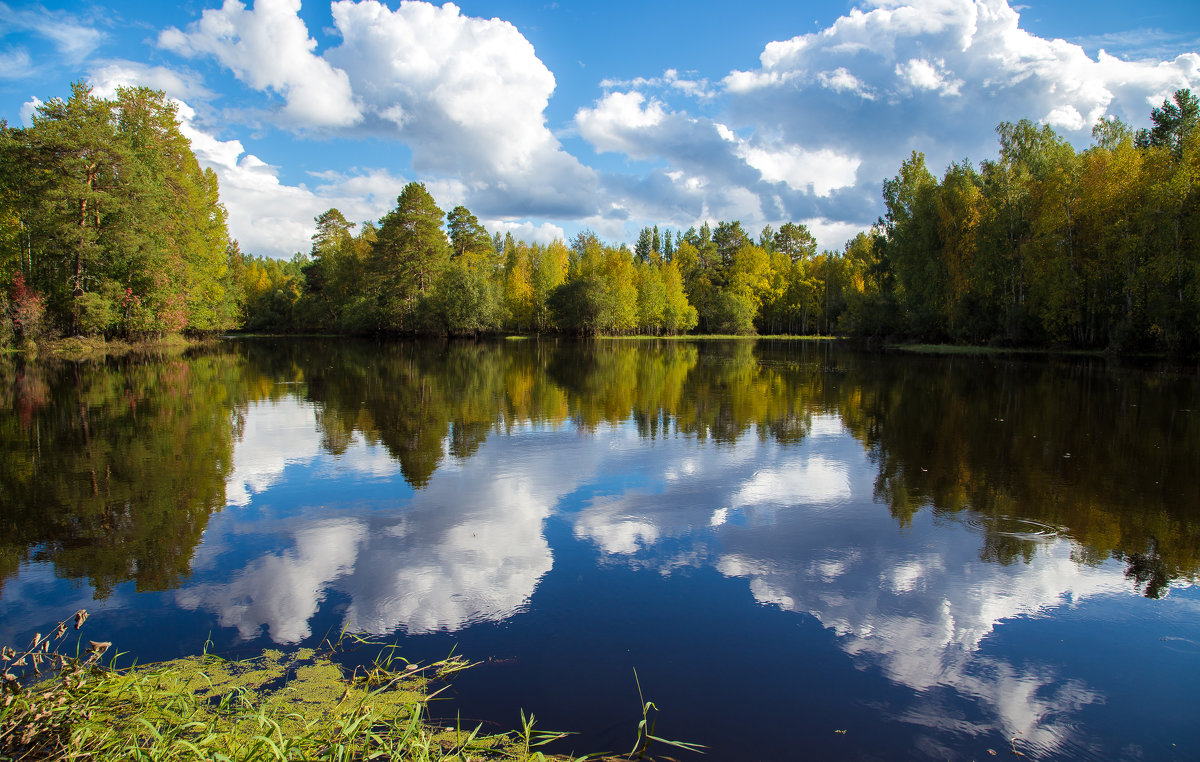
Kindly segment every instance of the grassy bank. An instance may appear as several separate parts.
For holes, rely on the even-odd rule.
[[[118,669],[109,644],[74,639],[73,634],[88,616],[82,610],[47,635],[38,635],[25,651],[3,648],[3,704],[0,708],[0,759],[319,760],[561,760],[567,757],[543,755],[536,747],[564,735],[534,730],[531,716],[520,732],[488,735],[473,726],[445,726],[429,719],[428,706],[451,675],[472,666],[461,658],[450,658],[428,665],[409,664],[387,648],[371,667],[348,673],[331,659],[337,646],[320,651],[305,648],[291,654],[270,650],[251,660],[231,661],[207,654],[155,664]]]
[[[674,335],[599,335],[588,338],[595,340],[632,341],[691,341],[736,340],[745,341],[768,340],[803,341],[838,341],[842,337],[817,335],[776,335],[714,334],[676,334]],[[514,334],[504,336],[508,340],[517,341],[535,339],[537,335]],[[553,339],[560,338],[576,338],[553,334],[543,334],[543,338]]]
[[[75,362],[133,355],[151,355],[178,354],[189,348],[201,345],[214,339],[191,339],[175,333],[158,338],[139,340],[107,340],[103,337],[70,337],[43,340],[36,343],[31,342],[18,346],[7,347],[4,352],[42,358],[51,358]]]
[[[748,340],[821,341],[828,341],[835,340],[839,337],[812,335],[772,335],[716,334],[681,334],[679,335],[660,336],[644,335],[612,336],[596,337],[605,339],[618,340],[643,340],[676,341]]]

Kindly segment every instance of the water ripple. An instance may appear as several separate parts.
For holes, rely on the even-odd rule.
[[[990,534],[1034,541],[1047,541],[1065,535],[1065,528],[1031,519],[1003,515],[993,516],[976,514],[967,519],[966,524],[973,528]]]

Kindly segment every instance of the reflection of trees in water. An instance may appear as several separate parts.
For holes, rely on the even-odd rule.
[[[334,455],[343,453],[357,431],[368,444],[382,444],[399,463],[407,482],[418,488],[425,486],[445,456],[470,457],[493,431],[503,432],[520,423],[556,427],[570,422],[583,433],[632,420],[640,435],[651,438],[676,433],[730,443],[756,429],[762,437],[795,444],[805,437],[820,388],[820,370],[810,364],[801,372],[758,362],[752,342],[740,342],[719,346],[674,342],[650,344],[616,341],[582,343],[525,341],[508,343],[434,342],[385,345],[304,343],[288,346],[289,364],[272,358],[269,367],[302,381],[305,396],[317,405],[317,420],[325,448]]]
[[[630,421],[645,439],[678,434],[729,444],[751,434],[788,445],[805,440],[814,414],[836,413],[877,462],[876,496],[903,525],[924,507],[948,516],[965,515],[982,533],[981,559],[1000,563],[1027,562],[1045,538],[1028,531],[1013,531],[1004,519],[1019,519],[1078,541],[1077,562],[1098,563],[1111,556],[1127,560],[1130,576],[1151,596],[1160,595],[1172,579],[1194,578],[1200,566],[1200,525],[1193,514],[1200,497],[1200,404],[1193,379],[1105,369],[1089,362],[1062,363],[858,355],[807,342],[560,342],[355,344],[285,344],[294,372],[305,380],[329,452],[343,452],[356,430],[370,443],[383,443],[413,486],[423,487],[446,455],[468,458],[493,431],[504,431],[518,422],[557,426],[569,421],[582,432]],[[273,356],[272,373],[285,367]]]
[[[526,343],[510,348],[497,344],[462,342],[414,342],[384,345],[345,343],[335,346],[322,343],[305,343],[292,350],[308,399],[315,403],[323,443],[337,444],[328,450],[340,455],[357,431],[369,445],[382,445],[399,464],[405,479],[416,488],[426,486],[448,451],[453,457],[466,458],[474,453],[492,430],[501,430],[517,421],[561,421],[566,411],[563,393],[535,369],[546,346]]]
[[[146,589],[170,588],[189,572],[190,557],[211,511],[222,506],[234,440],[239,439],[247,402],[295,397],[314,403],[323,449],[338,457],[357,439],[384,447],[413,487],[423,488],[446,457],[469,459],[490,435],[525,425],[555,428],[569,423],[583,433],[629,421],[644,439],[680,435],[727,445],[752,434],[790,446],[807,438],[815,415],[836,414],[878,465],[875,494],[903,525],[927,505],[937,514],[963,517],[983,534],[981,559],[1002,563],[1029,561],[1042,538],[1007,526],[1004,519],[1017,518],[1067,534],[1079,544],[1074,558],[1082,564],[1120,557],[1146,595],[1157,596],[1176,578],[1194,578],[1200,565],[1200,474],[1200,405],[1194,380],[1099,369],[1090,364],[854,355],[810,342],[419,342],[387,344],[290,340],[245,342],[190,358],[69,365],[14,364],[0,370],[0,497],[5,507],[0,579],[6,579],[27,559],[51,560],[61,575],[89,579],[100,596],[127,579]]]
[[[190,572],[190,559],[212,512],[224,504],[225,481],[230,472],[234,437],[229,412],[245,393],[244,374],[231,354],[212,353],[190,358],[176,357],[149,362],[126,359],[105,364],[27,363],[0,369],[0,505],[5,506],[0,547],[0,580],[9,578],[25,560],[50,561],[60,577],[89,580],[97,598],[104,598],[118,585],[132,580],[140,591],[173,588]]]
[[[1005,520],[1022,519],[1049,532],[1063,532],[1082,545],[1076,560],[1095,564],[1109,557],[1125,559],[1129,574],[1151,598],[1160,596],[1172,579],[1194,579],[1200,566],[1200,477],[1200,414],[1195,379],[1096,368],[1092,363],[1019,362],[972,359],[877,358],[853,374],[859,398],[843,416],[850,430],[866,445],[879,466],[875,492],[903,525],[923,506],[948,515],[964,513],[985,533],[981,558],[1002,563],[1028,559],[1043,539],[1037,532],[1013,531]]]
[[[632,419],[640,435],[650,438],[666,435],[670,431],[731,444],[755,429],[761,437],[787,443],[799,443],[807,433],[812,413],[821,411],[814,401],[819,395],[821,369],[811,364],[801,367],[798,358],[792,367],[760,362],[755,343],[745,341],[684,343],[674,341],[633,343],[619,340],[563,347],[547,369],[553,379],[569,392],[572,418],[585,431],[602,424],[615,424]]]

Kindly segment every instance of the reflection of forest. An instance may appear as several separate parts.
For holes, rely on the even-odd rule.
[[[175,587],[189,572],[191,556],[210,515],[225,504],[225,485],[246,402],[294,394],[314,404],[324,449],[342,455],[357,438],[386,449],[411,485],[422,489],[445,458],[469,458],[488,437],[520,426],[573,427],[584,433],[630,421],[644,438],[684,436],[725,444],[752,435],[790,445],[805,439],[815,415],[836,414],[878,463],[876,494],[903,525],[921,508],[962,516],[985,533],[981,557],[1006,564],[1032,555],[1038,538],[1012,528],[1011,518],[1057,528],[1079,542],[1078,561],[1087,564],[1118,556],[1147,595],[1158,596],[1172,579],[1194,578],[1200,566],[1200,401],[1194,379],[1110,371],[1085,364],[855,355],[816,343],[600,342],[408,343],[381,345],[354,342],[266,341],[237,343],[230,350],[157,361],[125,361],[103,365],[12,366],[0,369],[0,500],[4,504],[0,581],[12,575],[24,560],[50,560],[61,576],[90,579],[98,597],[131,579],[143,590]]]
[[[28,364],[0,367],[0,500],[3,510],[0,550],[0,584],[26,560],[51,561],[59,576],[90,579],[97,599],[105,597],[118,585],[132,579],[140,591],[173,588],[190,572],[190,561],[212,511],[222,506],[234,439],[230,413],[237,400],[262,391],[246,389],[247,376],[231,354],[212,353],[150,361],[125,360],[106,364]]]
[[[905,357],[873,361],[852,376],[855,401],[840,408],[845,423],[878,460],[876,495],[902,524],[925,505],[946,514],[964,511],[985,530],[982,559],[1008,563],[1030,556],[1038,542],[1027,529],[1037,525],[1056,529],[1079,542],[1078,563],[1097,563],[1111,556],[1127,562],[1127,575],[1150,597],[1158,597],[1173,579],[1195,578],[1200,564],[1200,399],[1195,379],[1136,371],[1115,371],[1089,362],[1024,362]],[[1012,518],[1033,522],[1023,528]]]

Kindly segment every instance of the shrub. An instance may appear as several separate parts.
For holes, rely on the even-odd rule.
[[[79,296],[74,300],[77,312],[77,329],[80,334],[88,336],[107,333],[115,326],[117,315],[116,307],[112,301],[99,293],[89,292]]]
[[[44,298],[25,283],[23,275],[17,274],[13,280],[9,293],[9,313],[12,329],[18,341],[32,341],[42,337],[46,310]]]

